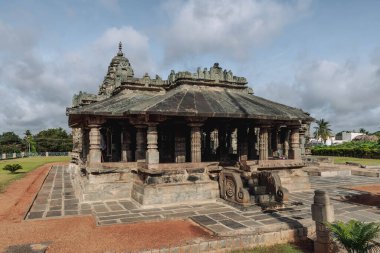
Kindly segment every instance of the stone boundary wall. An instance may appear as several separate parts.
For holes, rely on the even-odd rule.
[[[248,249],[261,246],[269,246],[277,244],[281,244],[286,243],[303,241],[307,239],[311,234],[315,233],[315,226],[311,227],[285,230],[261,234],[255,235],[246,235],[227,237],[221,238],[216,240],[204,241],[197,243],[189,244],[180,246],[157,249],[146,250],[140,251],[135,251],[135,253],[187,253],[214,252],[218,253],[231,252],[234,250],[239,250]],[[110,251],[106,253],[113,253]]]
[[[0,156],[0,160],[6,160],[20,158],[30,157],[39,156],[43,157],[44,156],[48,157],[49,156],[71,156],[71,152],[48,152],[32,153],[28,154],[27,152],[22,152],[18,153],[2,153]]]

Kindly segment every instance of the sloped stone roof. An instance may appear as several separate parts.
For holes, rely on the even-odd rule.
[[[92,104],[77,108],[73,108],[69,114],[84,114],[107,115],[121,116],[131,114],[169,115],[176,116],[222,117],[285,120],[313,120],[306,113],[299,109],[276,103],[243,91],[237,91],[215,87],[205,87],[185,85],[181,85],[163,94],[157,93],[137,91],[131,92],[122,92],[104,100]]]

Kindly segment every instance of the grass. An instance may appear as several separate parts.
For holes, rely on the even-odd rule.
[[[334,157],[336,156],[332,157],[334,159],[334,163],[337,164],[343,164],[347,162],[352,162],[359,163],[363,165],[370,165],[368,166],[375,165],[380,165],[380,159],[369,159],[363,158],[345,157]]]
[[[367,166],[379,165],[380,167],[380,159],[374,159],[362,158],[348,157],[330,156],[313,156],[316,157],[322,157],[329,158],[333,160],[335,164],[345,164],[346,162],[350,162],[359,163],[362,165],[369,165]]]
[[[70,161],[70,156],[52,156],[50,157],[31,157],[14,159],[4,160],[0,160],[0,192],[4,191],[6,186],[13,181],[24,177],[26,173],[31,171],[47,163],[54,162],[66,162]],[[13,174],[7,171],[3,170],[3,167],[8,164],[20,164],[23,168],[22,170],[18,170]]]
[[[302,253],[304,252],[298,249],[297,248],[297,247],[290,244],[277,244],[279,245],[275,245],[266,247],[254,247],[256,248],[242,250],[232,251],[232,253]]]

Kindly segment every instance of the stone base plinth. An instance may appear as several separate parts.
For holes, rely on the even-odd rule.
[[[279,175],[281,181],[281,185],[287,189],[290,192],[302,191],[311,189],[311,185],[309,179],[309,177],[307,173],[300,169],[281,169],[283,170],[278,170],[274,171]],[[270,172],[274,172],[273,170]]]
[[[75,190],[76,195],[80,202],[87,202],[104,201],[122,199],[130,199],[133,182],[133,174],[129,170],[104,171],[104,172],[84,174],[85,171],[81,171],[77,165],[71,164],[70,166],[72,175],[73,183]]]
[[[214,201],[219,197],[219,186],[217,182],[210,179],[206,168],[199,167],[198,164],[185,166],[175,169],[168,166],[153,165],[158,168],[147,168],[136,163],[107,163],[81,169],[77,164],[70,164],[71,175],[76,194],[80,202],[86,202],[105,201],[123,199],[127,199],[134,200],[143,207],[163,205],[176,205],[184,203],[198,203]]]
[[[134,183],[132,190],[132,199],[139,203],[144,207],[158,206],[169,205],[174,205],[190,203],[197,203],[215,201],[219,196],[219,187],[217,181],[205,181],[203,182],[187,182],[181,183],[148,185],[140,183]]]

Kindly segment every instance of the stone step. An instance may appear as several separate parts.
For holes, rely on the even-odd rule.
[[[253,186],[251,189],[252,194],[255,195],[262,195],[266,194],[266,186]]]
[[[251,195],[251,202],[258,203],[258,204],[260,203],[264,203],[272,201],[274,201],[274,196],[271,197],[269,194],[263,194],[259,195]]]

